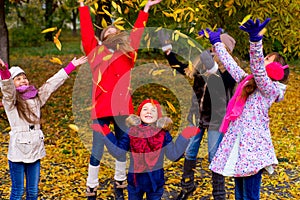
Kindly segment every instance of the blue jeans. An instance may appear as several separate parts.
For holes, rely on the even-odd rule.
[[[114,116],[116,117],[112,117],[98,118],[99,119],[93,121],[94,124],[107,125],[107,126],[112,122],[114,126],[115,135],[117,139],[119,139],[128,131],[128,127],[126,125],[125,121],[128,116]],[[99,165],[103,155],[104,149],[104,143],[103,136],[100,132],[93,131],[93,136],[92,153],[90,159],[90,164],[93,166],[97,166]],[[124,156],[121,161],[125,161],[126,157]]]
[[[135,187],[131,185],[128,185],[127,190],[128,188],[128,200],[143,200],[143,196],[145,192],[146,194],[146,199],[149,200],[160,200],[163,194],[164,190],[163,186],[158,188],[157,189],[155,192],[146,192],[141,190],[137,192]]]
[[[9,161],[9,165],[10,175],[12,183],[11,190],[10,200],[21,200],[24,192],[24,176],[26,176],[26,200],[37,200],[38,198],[38,186],[40,174],[40,160],[37,160],[37,161],[33,163],[13,162]]]
[[[235,199],[238,200],[259,200],[260,198],[260,188],[262,176],[262,170],[261,170],[256,174],[251,176],[245,177],[236,177],[234,178],[235,182]]]
[[[200,147],[200,144],[202,140],[205,130],[206,129],[202,128],[200,129],[200,133],[193,137],[191,139],[185,153],[185,158],[188,160],[195,160],[197,159],[197,155]],[[217,150],[219,145],[223,138],[223,134],[218,131],[214,130],[208,130],[208,149],[209,159],[208,157],[209,162],[211,162]]]

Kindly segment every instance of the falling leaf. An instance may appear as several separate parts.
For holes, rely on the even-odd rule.
[[[60,38],[59,37],[61,33],[61,30],[63,29],[59,29],[57,33],[55,35],[56,38]]]
[[[117,10],[117,5],[113,0],[111,3],[115,10],[116,8]]]
[[[50,60],[50,62],[55,63],[61,65],[63,64],[61,60],[60,59],[56,57],[52,57]]]
[[[113,25],[120,30],[124,30],[126,29],[122,26],[115,24]]]
[[[106,61],[112,58],[113,54],[109,54],[103,57],[103,61]]]
[[[53,40],[54,43],[58,49],[59,50],[61,51],[62,46],[61,43],[58,38],[54,36],[54,42]]]
[[[140,3],[139,7],[144,7],[148,1],[149,0],[144,0]]]
[[[159,70],[154,70],[152,73],[153,77],[154,76],[160,75],[164,72],[166,71],[163,69]]]
[[[166,100],[168,106],[174,113],[178,113],[177,112],[175,108],[170,102]]]
[[[187,41],[190,46],[195,47],[195,46],[194,42],[189,39]]]
[[[242,22],[240,22],[238,23],[242,26],[250,19],[252,15],[250,14],[249,14],[243,18]]]
[[[107,27],[107,23],[105,19],[103,18],[102,17],[101,24],[103,28],[106,28]]]
[[[69,126],[68,124],[69,128],[76,132],[80,131],[79,130],[78,126],[77,126],[74,124],[69,124]]]
[[[207,38],[209,38],[209,35],[207,31],[205,29],[204,32],[204,36]]]
[[[193,71],[193,65],[191,61],[189,59],[188,64],[188,69],[191,71]]]
[[[265,28],[263,28],[259,33],[258,35],[262,36],[266,33],[267,29]]]
[[[110,17],[113,17],[111,13],[104,8],[107,8],[109,6],[104,6],[106,5],[102,6],[102,9],[104,13]]]
[[[52,32],[57,30],[57,27],[51,27],[53,28],[48,28],[42,31],[41,33],[43,33]]]

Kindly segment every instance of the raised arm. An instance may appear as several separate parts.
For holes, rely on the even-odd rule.
[[[98,42],[96,38],[95,39],[95,34],[92,21],[89,10],[88,6],[85,6],[83,2],[80,2],[79,12],[80,14],[80,27],[82,44],[85,54],[88,55],[98,44]]]
[[[223,64],[226,69],[231,75],[235,80],[236,82],[240,82],[247,74],[246,73],[236,62],[230,54],[226,49],[225,46],[221,41],[220,34],[221,36],[221,30],[223,30],[219,28],[218,30],[214,32],[207,28],[206,30],[202,30],[199,33],[200,36],[204,36],[205,35],[205,31],[209,34],[209,39],[211,43],[214,47],[215,51],[217,54],[220,60]]]

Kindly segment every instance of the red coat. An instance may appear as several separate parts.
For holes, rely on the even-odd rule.
[[[93,101],[92,119],[93,119],[111,116],[126,115],[132,114],[134,110],[131,97],[130,89],[131,69],[133,68],[136,57],[136,53],[130,53],[130,57],[127,56],[119,51],[112,52],[103,45],[99,45],[94,32],[93,26],[88,7],[84,6],[79,8],[80,14],[80,20],[82,44],[85,52],[88,56],[93,79],[93,86],[92,103]],[[130,34],[131,45],[137,52],[144,28],[148,19],[148,14],[141,10]]]

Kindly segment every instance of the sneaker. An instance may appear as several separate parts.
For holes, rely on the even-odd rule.
[[[97,196],[97,187],[93,188],[87,187],[86,191],[86,195],[88,200],[96,200]]]
[[[183,188],[177,198],[177,200],[187,200],[189,196],[191,196],[194,191],[195,191],[196,187],[194,184],[191,188]]]
[[[124,188],[126,188],[127,187],[126,182],[127,181],[115,181],[114,184],[114,188],[115,200],[124,200],[124,191],[123,193]]]

